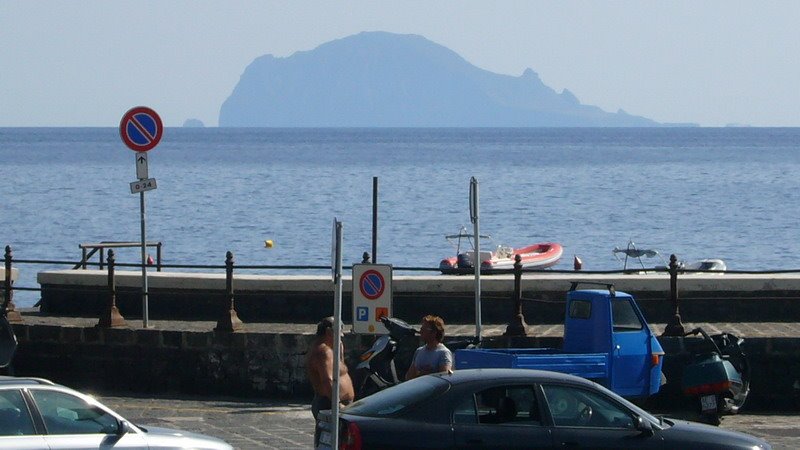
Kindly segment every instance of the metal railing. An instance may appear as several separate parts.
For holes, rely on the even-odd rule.
[[[99,252],[99,269],[103,271],[105,255],[104,256],[105,249],[119,248],[142,247],[141,242],[107,241],[103,241],[99,243],[83,243],[78,245],[82,252],[81,262],[75,265],[72,269],[87,269],[88,262],[92,256]],[[146,242],[145,247],[156,247],[156,258],[154,262],[157,271],[161,271],[162,267],[162,242]]]

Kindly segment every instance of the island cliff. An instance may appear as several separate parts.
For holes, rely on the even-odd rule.
[[[566,88],[560,94],[545,85],[531,68],[518,77],[498,74],[475,67],[453,51],[417,35],[402,35],[383,32],[364,32],[326,43],[310,51],[298,52],[284,59],[268,55],[257,58],[247,67],[233,91],[221,107],[219,121],[220,127],[607,127],[660,126],[655,121],[620,111],[612,114],[592,105],[584,105]]]

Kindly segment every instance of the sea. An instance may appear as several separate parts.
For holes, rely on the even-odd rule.
[[[465,227],[471,231],[469,196],[471,178],[478,180],[480,232],[492,236],[482,241],[482,250],[500,244],[518,247],[540,242],[559,242],[565,255],[555,269],[571,270],[574,256],[581,258],[584,270],[614,270],[623,268],[613,249],[633,244],[660,253],[650,264],[661,265],[674,253],[681,261],[720,257],[731,270],[799,270],[800,238],[800,128],[523,128],[279,129],[167,128],[159,145],[147,153],[148,176],[156,180],[156,189],[132,195],[130,184],[136,180],[136,153],[124,146],[116,128],[0,128],[0,244],[12,248],[14,259],[68,262],[81,260],[80,243],[140,241],[143,197],[146,240],[163,242],[163,264],[224,265],[227,251],[233,252],[236,266],[331,266],[333,221],[342,222],[344,266],[359,262],[373,247],[373,185],[377,179],[377,236],[375,261],[399,267],[437,268],[439,261],[457,251],[444,237]],[[21,273],[16,286],[37,288],[37,271],[71,268],[69,264],[15,264]],[[14,299],[19,307],[31,306],[39,299],[38,291],[16,291]],[[322,274],[326,271],[263,268],[248,272],[261,274]],[[117,249],[117,263],[139,263],[139,248]]]

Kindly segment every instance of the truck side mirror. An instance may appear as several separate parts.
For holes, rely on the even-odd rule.
[[[649,436],[653,435],[653,431],[652,426],[650,422],[637,415],[634,418],[634,425],[635,429]]]

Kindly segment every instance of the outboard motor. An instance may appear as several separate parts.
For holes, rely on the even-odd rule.
[[[736,414],[743,405],[749,393],[750,375],[750,366],[742,347],[743,339],[729,333],[723,333],[710,336],[701,328],[695,328],[684,336],[701,334],[703,339],[693,356],[691,362],[683,369],[682,386],[683,393],[697,398],[701,416],[707,422],[716,425],[720,424],[720,415]]]
[[[398,375],[395,363],[395,359],[399,342],[405,339],[415,337],[419,332],[407,323],[396,318],[381,317],[381,321],[390,334],[382,335],[373,343],[372,347],[360,356],[360,362],[356,367],[353,377],[355,384],[356,398],[362,398],[390,386],[397,384],[402,381],[402,376]]]

